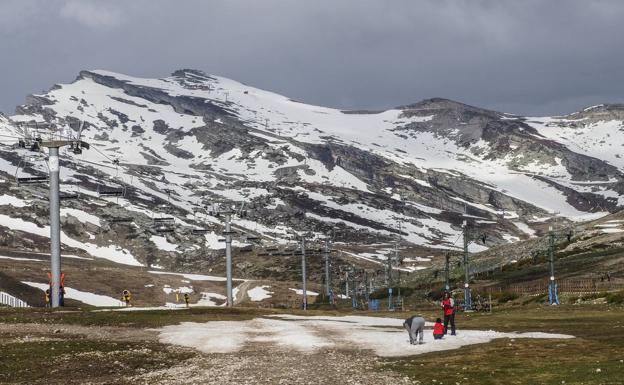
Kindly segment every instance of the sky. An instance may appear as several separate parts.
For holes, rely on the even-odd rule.
[[[177,69],[191,68],[231,78],[253,86],[277,92],[303,102],[345,109],[381,109],[408,104],[432,97],[442,97],[500,111],[532,116],[566,114],[594,104],[624,102],[624,1],[616,0],[318,0],[221,0],[170,0],[0,0],[0,111],[11,114],[28,94],[45,91],[55,84],[72,82],[82,69],[105,69],[139,77],[165,77]]]

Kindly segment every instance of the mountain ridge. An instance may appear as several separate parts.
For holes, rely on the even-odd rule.
[[[45,93],[29,96],[3,130],[14,136],[28,120],[46,120],[67,134],[75,133],[78,121],[86,122],[82,134],[101,154],[86,151],[82,158],[64,153],[65,187],[72,185],[85,190],[85,202],[76,202],[74,210],[95,210],[96,216],[131,215],[146,233],[125,232],[103,224],[96,235],[84,229],[81,220],[73,221],[77,239],[84,243],[92,235],[99,243],[112,241],[142,263],[170,267],[198,263],[204,269],[219,260],[222,247],[216,241],[220,220],[204,213],[201,222],[194,213],[217,200],[246,201],[254,208],[250,218],[238,220],[237,226],[283,248],[289,240],[283,229],[310,230],[320,235],[337,229],[336,246],[349,251],[359,241],[370,250],[357,254],[381,264],[392,250],[373,246],[401,239],[406,251],[422,258],[459,247],[455,241],[466,217],[474,231],[489,233],[486,246],[471,240],[472,251],[535,236],[558,214],[570,221],[596,217],[620,209],[624,165],[595,156],[600,143],[583,143],[585,149],[579,152],[549,128],[592,130],[577,119],[572,127],[567,117],[535,118],[501,113],[442,98],[433,98],[396,108],[375,112],[344,111],[297,102],[284,96],[196,70],[183,69],[161,79],[136,78],[103,70],[82,71],[72,84],[57,84]],[[173,212],[180,227],[164,237],[151,233],[149,219]],[[128,196],[121,203],[97,197],[97,185],[116,184],[128,188]],[[8,164],[1,169],[8,178],[26,152],[5,147],[0,149],[0,155]],[[203,244],[185,234],[185,230],[204,222],[216,227]],[[611,115],[604,115],[598,106],[589,123],[601,116],[619,117],[616,107],[604,107]],[[13,197],[19,192],[6,185],[5,192]],[[37,200],[24,190],[25,198]]]

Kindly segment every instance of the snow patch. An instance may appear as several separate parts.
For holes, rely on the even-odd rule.
[[[328,347],[356,347],[360,349],[371,350],[378,356],[387,357],[399,357],[455,349],[468,345],[484,343],[500,338],[534,338],[567,339],[575,337],[568,335],[536,332],[524,333],[508,333],[492,331],[470,330],[460,330],[457,336],[447,336],[440,340],[434,340],[431,329],[425,330],[423,345],[410,345],[408,336],[402,325],[403,319],[358,316],[342,317],[321,316],[313,317],[306,317],[290,315],[276,315],[270,319],[259,318],[248,321],[218,321],[203,323],[186,322],[179,325],[167,326],[159,330],[160,342],[194,348],[206,353],[234,353],[242,349],[244,345],[255,343],[269,344],[280,350],[292,350],[308,352]],[[426,326],[431,327],[430,321]]]
[[[255,287],[252,289],[247,291],[247,295],[248,295],[251,301],[261,301],[265,299],[270,298],[271,298],[273,293],[265,289],[270,288],[270,286],[266,285],[262,285],[264,286],[259,286]]]
[[[299,289],[289,288],[289,290],[293,291],[298,295],[304,296],[303,295],[303,289]],[[317,296],[320,294],[318,293],[313,291],[307,290],[306,291],[306,296]]]
[[[98,307],[113,307],[124,306],[123,302],[112,297],[82,291],[68,287],[65,287],[65,299],[73,299],[84,303],[90,305]],[[27,281],[22,281],[24,284],[44,291],[49,288],[49,285],[45,283],[39,283]]]

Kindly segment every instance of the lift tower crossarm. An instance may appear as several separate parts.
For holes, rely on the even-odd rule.
[[[40,144],[41,147],[45,147],[52,148],[54,147],[58,148],[66,146],[78,145],[83,148],[88,149],[90,148],[90,145],[86,142],[79,140],[52,140],[48,141],[42,141]]]

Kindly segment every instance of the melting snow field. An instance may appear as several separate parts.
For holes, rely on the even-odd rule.
[[[65,287],[65,299],[74,299],[89,305],[102,307],[107,306],[113,307],[124,306],[124,302],[108,296],[95,294],[74,289],[73,288]],[[50,286],[45,283],[40,283],[25,281],[21,282],[27,285],[45,291]]]
[[[447,336],[440,340],[433,340],[432,329],[425,329],[424,345],[410,345],[407,333],[402,327],[403,319],[356,316],[338,317],[305,317],[289,315],[279,315],[274,318],[261,318],[245,321],[219,321],[203,323],[188,322],[177,325],[166,326],[160,330],[160,342],[195,348],[206,353],[234,353],[251,344],[258,343],[268,343],[278,348],[303,352],[311,352],[326,347],[352,349],[371,350],[378,356],[393,357],[414,355],[437,351],[456,349],[463,346],[488,342],[498,338],[541,338],[564,339],[575,338],[569,335],[534,332],[526,333],[471,330],[458,330],[458,336]],[[431,323],[426,324],[431,327]]]
[[[273,293],[267,290],[271,286],[265,285],[261,286],[259,286],[247,291],[247,295],[248,295],[251,301],[261,301],[268,298],[271,298]]]

